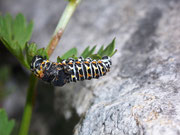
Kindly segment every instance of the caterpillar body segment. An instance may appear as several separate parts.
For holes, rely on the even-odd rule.
[[[77,60],[70,58],[67,60],[63,60],[63,61],[59,63],[51,62],[48,60],[43,58],[42,56],[37,55],[32,59],[31,66],[31,71],[39,78],[46,82],[48,82],[55,86],[62,86],[67,83],[72,82],[87,80],[92,80],[90,79],[95,78],[97,79],[102,76],[106,75],[106,73],[110,71],[110,67],[112,64],[110,57],[106,56],[105,56],[100,60],[93,60],[90,58],[88,58],[84,59],[83,57],[79,57]]]

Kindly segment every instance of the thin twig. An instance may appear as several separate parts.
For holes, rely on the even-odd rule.
[[[70,0],[70,1],[66,7],[60,19],[59,20],[58,24],[53,35],[49,44],[47,48],[48,56],[50,56],[52,54],[60,40],[65,29],[69,21],[75,10],[77,6],[80,2],[82,0]]]

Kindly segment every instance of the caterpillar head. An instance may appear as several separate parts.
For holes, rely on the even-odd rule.
[[[42,56],[37,55],[33,57],[30,67],[32,72],[34,72],[37,76],[38,70],[40,70],[40,66],[44,59]]]

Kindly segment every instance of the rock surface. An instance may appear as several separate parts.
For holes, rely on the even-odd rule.
[[[116,36],[116,47],[118,51],[112,58],[113,64],[110,72],[105,77],[95,80],[73,83],[61,88],[56,87],[53,99],[55,113],[63,114],[66,119],[74,117],[72,111],[74,108],[81,119],[74,131],[74,135],[139,135],[143,134],[150,135],[180,135],[180,55],[180,1],[178,0],[118,0],[84,0],[79,6],[75,14],[69,24],[62,38],[61,44],[56,50],[51,59],[55,60],[56,57],[75,45],[81,53],[87,45],[95,45],[108,44]],[[63,10],[64,2],[55,1],[46,11],[48,3],[42,0],[35,6],[35,1],[31,3],[32,7],[36,8],[32,11],[27,11],[26,14],[33,19],[35,19],[36,29],[32,40],[37,40],[40,46],[45,46],[48,42],[52,31],[59,18],[59,12]],[[47,117],[39,116],[44,120],[39,120],[40,126]],[[43,131],[43,135],[51,133]],[[47,122],[45,128],[49,127]],[[63,2],[63,6],[57,7],[62,4]]]
[[[109,8],[112,7],[110,16],[108,19],[110,24],[109,27],[117,25],[122,23],[123,24],[115,29],[114,33],[118,32],[117,42],[116,44],[119,50],[120,56],[116,55],[112,58],[114,64],[111,71],[113,71],[100,81],[95,81],[92,93],[95,96],[91,99],[91,103],[89,107],[85,112],[84,116],[75,130],[75,135],[103,135],[101,134],[124,135],[144,134],[151,135],[171,135],[180,134],[180,123],[179,118],[180,114],[179,107],[180,74],[179,70],[180,62],[180,41],[179,39],[180,33],[178,29],[180,25],[180,16],[178,15],[180,7],[180,3],[173,3],[174,1],[127,1],[120,1],[116,3],[109,2]],[[122,19],[127,19],[125,24]],[[124,7],[117,6],[122,4]],[[120,23],[115,19],[119,18],[119,22]],[[119,14],[123,14],[121,18]]]

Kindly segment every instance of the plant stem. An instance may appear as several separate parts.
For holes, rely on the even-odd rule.
[[[26,102],[25,106],[22,120],[20,129],[19,134],[20,135],[27,135],[28,133],[30,123],[31,119],[32,112],[35,100],[35,89],[37,82],[37,78],[32,74],[31,74],[29,82],[29,87],[27,93]]]
[[[64,30],[68,23],[78,4],[79,4],[81,0],[68,0],[70,1],[66,7],[61,18],[60,19],[54,33],[50,42],[48,46],[47,45],[47,50],[49,57],[52,54],[58,43],[62,35]],[[27,135],[28,133],[31,119],[32,113],[33,108],[35,100],[35,90],[37,82],[37,78],[32,74],[31,74],[29,82],[29,86],[26,99],[26,103],[25,106],[22,120],[20,128],[19,135]]]
[[[60,19],[59,20],[58,24],[56,28],[49,44],[47,48],[48,54],[50,56],[52,54],[56,47],[58,43],[61,38],[65,28],[66,28],[67,25],[77,6],[80,2],[82,0],[70,0],[70,1],[66,7]]]

